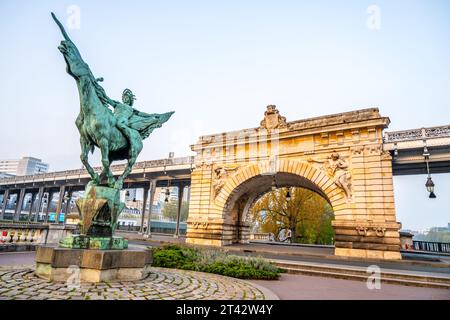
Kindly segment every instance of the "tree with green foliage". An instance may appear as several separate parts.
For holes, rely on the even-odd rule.
[[[163,216],[168,219],[174,221],[176,221],[177,217],[177,213],[178,201],[174,200],[172,200],[164,204],[162,211]],[[182,201],[181,211],[180,216],[180,221],[187,221],[189,206],[188,202],[184,201]]]
[[[251,210],[252,217],[255,222],[259,223],[262,232],[271,232],[277,236],[282,229],[290,229],[292,233],[292,241],[300,243],[321,244],[332,244],[334,240],[334,231],[331,222],[334,218],[334,216],[331,205],[320,195],[310,190],[302,188],[293,187],[291,188],[279,188],[264,195],[255,203]],[[286,196],[289,189],[290,199],[289,201]]]

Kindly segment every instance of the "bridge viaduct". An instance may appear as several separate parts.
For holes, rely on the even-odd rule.
[[[320,194],[332,205],[335,215],[336,255],[372,258],[400,259],[399,231],[401,224],[396,221],[392,176],[396,175],[450,172],[450,126],[444,126],[393,132],[384,132],[390,122],[389,118],[381,116],[377,108],[373,108],[289,122],[281,115],[275,106],[268,106],[259,127],[213,135],[202,136],[191,148],[197,154],[193,157],[174,158],[138,162],[124,184],[124,188],[140,188],[144,189],[143,214],[148,201],[153,202],[156,187],[178,186],[179,196],[176,236],[179,230],[181,199],[184,187],[190,186],[190,197],[187,242],[196,244],[221,245],[247,241],[250,227],[246,216],[253,203],[275,183],[277,187],[296,186],[308,188]],[[86,170],[81,169],[0,179],[0,220],[20,221],[23,212],[25,194],[31,195],[31,205],[26,220],[37,221],[44,200],[49,202],[54,194],[58,194],[57,215],[65,211],[64,201],[69,201],[73,192],[83,190],[89,179]],[[114,175],[119,175],[124,165],[117,165],[112,167]],[[8,215],[7,208],[13,208],[13,214]],[[15,193],[16,203],[9,203]],[[150,213],[146,224],[150,227]]]

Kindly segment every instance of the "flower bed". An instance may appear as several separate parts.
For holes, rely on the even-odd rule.
[[[179,245],[170,245],[159,248],[154,248],[153,259],[153,266],[160,267],[173,268],[198,271],[212,273],[232,277],[244,279],[277,279],[281,270],[263,258],[249,257],[242,257],[234,255],[230,255],[223,250],[217,249],[208,249],[178,246]]]

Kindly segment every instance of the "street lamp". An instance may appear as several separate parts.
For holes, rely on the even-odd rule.
[[[429,160],[430,154],[428,149],[425,145],[423,155],[425,159],[427,171],[427,176],[428,174],[427,180],[425,185],[427,190],[429,193],[429,198],[433,199],[437,197],[436,196],[434,192],[434,183],[432,180],[429,167]]]
[[[429,198],[436,198],[436,196],[434,192],[434,182],[432,180],[431,176],[428,176],[427,181],[425,185],[429,194]]]
[[[169,190],[170,185],[170,181],[168,178],[167,183],[167,187],[165,193],[165,200],[164,200],[166,203],[169,202],[170,192],[170,188]]]
[[[290,201],[291,199],[291,197],[289,189],[288,190],[286,196],[286,201]]]
[[[163,201],[168,202],[169,202],[170,192],[170,190],[168,186],[165,192],[165,200]]]
[[[277,187],[275,177],[275,176],[274,174],[271,186],[271,190],[274,191],[276,191]]]

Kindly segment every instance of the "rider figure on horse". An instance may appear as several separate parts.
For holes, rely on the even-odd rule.
[[[135,96],[130,89],[125,89],[122,94],[122,103],[114,100],[110,99],[106,94],[102,97],[106,103],[110,104],[114,109],[114,115],[117,121],[116,125],[121,132],[130,140],[132,135],[131,130],[132,130],[129,125],[129,119],[134,115],[145,117],[152,116],[152,115],[139,111],[133,108],[134,100],[136,100]]]
[[[133,114],[135,110],[132,106],[136,98],[130,89],[125,89],[122,94],[122,103],[108,98],[108,102],[114,109],[114,115],[117,121],[116,125],[118,128],[127,138],[129,140],[131,139],[131,135],[130,130],[131,130],[128,125],[128,120]]]

